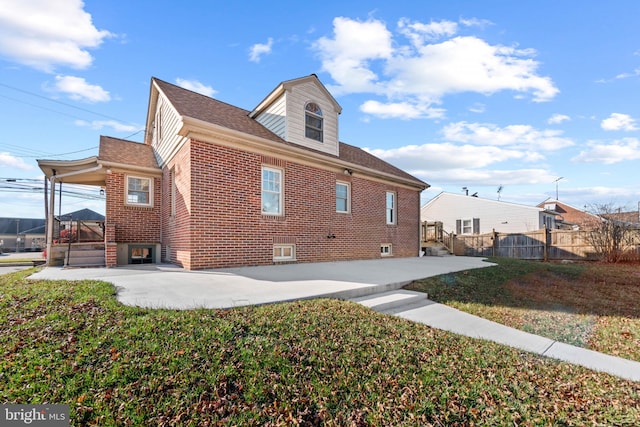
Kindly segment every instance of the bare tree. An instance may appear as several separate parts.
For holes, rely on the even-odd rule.
[[[615,263],[624,259],[625,255],[633,251],[635,254],[636,247],[637,231],[628,223],[615,219],[614,214],[619,211],[610,204],[604,205],[594,205],[591,210],[595,216],[587,235],[587,240],[594,250],[599,259],[605,262]]]

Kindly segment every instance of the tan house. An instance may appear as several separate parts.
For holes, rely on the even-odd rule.
[[[420,194],[429,185],[357,147],[340,142],[338,133],[341,108],[315,75],[282,82],[250,112],[152,77],[144,144],[101,136],[98,156],[75,161],[38,160],[39,165],[52,182],[70,182],[102,186],[106,190],[105,265],[112,266],[141,262],[169,262],[193,269],[303,262],[419,256]],[[52,192],[51,205],[56,204]]]

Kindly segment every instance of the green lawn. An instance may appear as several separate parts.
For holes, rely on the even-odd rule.
[[[445,275],[414,282],[406,288],[427,292],[431,299],[500,323],[567,343],[634,360],[640,361],[640,266],[631,264],[577,263],[568,264],[526,261],[495,257],[491,261],[499,266]]]
[[[4,403],[65,403],[71,406],[72,425],[138,425],[161,426],[184,425],[395,425],[636,425],[640,419],[640,384],[482,341],[462,337],[375,312],[353,303],[325,299],[227,310],[180,311],[124,307],[114,299],[114,287],[101,282],[26,281],[29,271],[0,276],[0,401]]]

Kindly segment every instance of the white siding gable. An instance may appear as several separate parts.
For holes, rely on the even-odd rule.
[[[340,107],[326,89],[314,75],[289,81],[283,83],[277,88],[254,110],[248,115],[288,142],[297,144],[333,155],[339,155],[339,134],[338,117],[341,111]],[[322,125],[323,139],[319,141],[305,136],[305,106],[311,102],[317,104],[322,112]]]
[[[334,155],[338,155],[338,113],[335,109],[331,100],[327,98],[324,92],[312,81],[308,81],[292,87],[287,93],[286,112],[287,117],[286,136],[284,140]],[[305,137],[305,105],[309,102],[313,102],[319,105],[322,111],[323,123],[323,141],[321,142]]]
[[[255,120],[282,138],[286,140],[286,93],[284,93],[263,111]]]
[[[463,195],[448,193],[442,193],[426,203],[421,209],[421,221],[442,221],[445,231],[456,233],[456,220],[470,220],[479,219],[479,234],[489,233],[493,230],[505,233],[514,233],[538,230],[544,226],[544,215],[542,209],[535,207]]]
[[[154,149],[158,163],[162,167],[169,161],[185,141],[185,138],[180,136],[178,133],[182,125],[182,119],[162,92],[158,91],[158,96],[155,104],[155,108],[152,125],[152,133],[151,144]]]

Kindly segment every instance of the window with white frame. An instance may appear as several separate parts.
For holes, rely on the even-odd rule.
[[[323,118],[322,111],[318,104],[310,102],[305,105],[305,136],[308,138],[313,139],[320,142],[323,142]]]
[[[386,224],[396,224],[396,196],[395,192],[386,192]]]
[[[480,234],[480,218],[473,218],[471,219],[456,219],[456,234]]]
[[[463,219],[462,222],[462,234],[472,234],[473,232],[473,223],[471,219]]]
[[[381,256],[392,256],[392,244],[388,243],[390,244],[382,244],[381,247],[380,252]]]
[[[342,182],[336,182],[336,212],[344,213],[348,213],[350,210],[350,184]]]
[[[127,180],[126,203],[132,205],[151,206],[153,202],[152,198],[153,192],[153,182],[152,178],[139,177],[135,176],[127,176]]]
[[[282,215],[282,170],[268,167],[262,167],[262,213],[270,215]]]
[[[295,260],[295,244],[277,244],[273,246],[273,261],[288,261]]]

